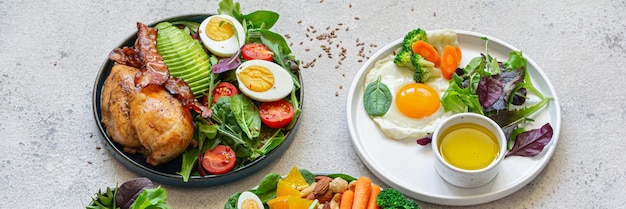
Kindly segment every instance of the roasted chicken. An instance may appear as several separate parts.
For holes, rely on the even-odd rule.
[[[109,56],[110,60],[115,62],[110,74],[104,84],[101,100],[102,108],[102,121],[106,128],[108,135],[116,142],[124,146],[124,151],[133,154],[138,152],[145,155],[147,163],[154,166],[167,162],[182,154],[191,142],[194,132],[193,122],[190,109],[195,110],[201,116],[207,118],[212,114],[209,108],[200,104],[194,97],[186,83],[180,79],[169,75],[169,71],[156,49],[156,30],[138,22],[137,40],[134,47],[124,47],[113,50]]]

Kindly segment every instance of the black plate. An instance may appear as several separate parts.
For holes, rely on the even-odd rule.
[[[102,122],[101,105],[101,93],[104,83],[110,72],[114,62],[110,61],[107,54],[106,58],[100,69],[95,82],[93,92],[93,111],[96,123],[105,142],[106,148],[116,159],[129,169],[141,176],[145,176],[156,182],[173,186],[190,187],[205,187],[223,184],[238,180],[254,173],[273,162],[283,154],[288,148],[294,139],[296,131],[302,118],[302,114],[298,117],[293,129],[286,133],[285,140],[273,150],[266,155],[258,158],[252,162],[242,167],[225,174],[217,175],[197,176],[191,175],[188,182],[184,182],[181,176],[176,173],[180,171],[182,160],[181,156],[167,163],[156,166],[147,165],[145,156],[138,154],[128,154],[123,152],[123,147],[119,144],[113,141],[106,133],[106,128]],[[167,21],[171,22],[178,21],[191,21],[200,22],[212,14],[192,14],[190,15],[178,16],[161,20],[148,25],[153,27],[160,22]],[[133,46],[137,37],[135,32],[117,46],[119,47],[126,46]],[[302,108],[303,94],[303,90],[301,87],[296,94]],[[298,71],[298,76],[302,85],[301,75]]]

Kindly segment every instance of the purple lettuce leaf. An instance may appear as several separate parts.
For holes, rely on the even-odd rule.
[[[484,108],[492,106],[502,95],[503,90],[502,87],[502,82],[496,79],[484,76],[480,80],[476,92],[478,96],[480,102],[483,107]]]
[[[512,149],[507,153],[505,157],[514,156],[528,156],[530,157],[538,155],[551,140],[553,135],[553,130],[550,124],[546,122],[541,128],[537,129],[530,130],[519,134],[516,138],[515,143]]]
[[[417,144],[424,146],[430,144],[432,141],[432,134],[427,134],[429,135],[422,137],[424,138],[418,139],[416,140]]]
[[[241,61],[239,57],[240,51],[237,51],[237,52],[233,54],[234,55],[228,58],[222,59],[216,64],[212,66],[212,72],[216,74],[222,73],[228,71],[235,69],[241,64]]]

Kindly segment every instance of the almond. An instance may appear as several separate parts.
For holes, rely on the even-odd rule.
[[[318,181],[317,181],[314,189],[313,192],[316,196],[318,196],[325,193],[329,190],[330,184],[331,183],[333,179],[329,177],[320,177]]]

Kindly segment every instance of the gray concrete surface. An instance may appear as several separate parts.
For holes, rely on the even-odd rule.
[[[626,208],[626,144],[624,140],[626,119],[626,95],[624,88],[626,61],[626,0],[572,1],[410,1],[402,0],[380,1],[242,1],[244,13],[259,9],[274,10],[282,15],[274,30],[291,36],[294,54],[304,62],[310,62],[321,53],[320,42],[305,37],[307,26],[323,29],[345,24],[334,41],[347,48],[347,57],[337,70],[338,53],[332,58],[317,58],[314,66],[303,70],[305,97],[304,117],[295,141],[281,159],[248,178],[227,185],[198,189],[176,188],[164,185],[169,195],[168,203],[175,208],[220,208],[230,194],[253,187],[268,172],[286,173],[294,165],[316,171],[324,171],[373,176],[362,163],[352,147],[346,121],[346,99],[351,81],[362,64],[357,41],[366,43],[363,53],[367,56],[416,27],[428,29],[448,28],[474,31],[497,37],[521,49],[541,67],[552,82],[560,99],[562,110],[562,127],[558,146],[550,162],[536,178],[520,190],[502,199],[468,208]],[[216,11],[218,1],[168,1],[164,0],[114,1],[48,1],[0,0],[0,167],[0,208],[83,208],[97,190],[138,176],[118,163],[105,149],[96,149],[104,146],[93,117],[91,101],[93,84],[99,68],[109,52],[123,39],[135,31],[134,22],[149,23],[167,17],[192,13],[212,13]],[[448,208],[444,206],[420,202],[421,208]]]

